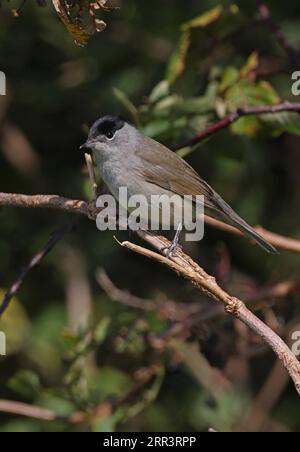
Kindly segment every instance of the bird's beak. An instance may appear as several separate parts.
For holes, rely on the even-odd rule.
[[[87,151],[91,151],[92,149],[91,143],[88,141],[85,142],[85,143],[81,145],[79,149],[82,151],[84,150]]]

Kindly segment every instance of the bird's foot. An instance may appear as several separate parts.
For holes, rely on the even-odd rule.
[[[172,242],[170,246],[162,248],[162,253],[168,258],[169,258],[173,257],[179,244],[179,240],[182,229],[182,224],[179,224],[176,233]]]

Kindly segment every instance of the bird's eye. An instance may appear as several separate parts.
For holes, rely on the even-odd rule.
[[[114,136],[114,133],[111,131],[107,131],[106,136],[107,138],[111,140]]]

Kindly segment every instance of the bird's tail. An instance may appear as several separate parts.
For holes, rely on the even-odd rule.
[[[277,254],[278,252],[274,246],[267,241],[259,234],[230,207],[218,194],[214,192],[213,202],[211,207],[223,216],[228,220],[242,232],[251,239],[255,241],[259,246],[269,253]]]

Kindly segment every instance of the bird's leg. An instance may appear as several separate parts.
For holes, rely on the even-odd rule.
[[[181,231],[182,233],[182,223],[179,223],[178,227],[177,228],[176,233],[174,237],[170,246],[168,247],[164,247],[162,250],[162,251],[168,258],[172,257],[175,252],[179,242]]]

